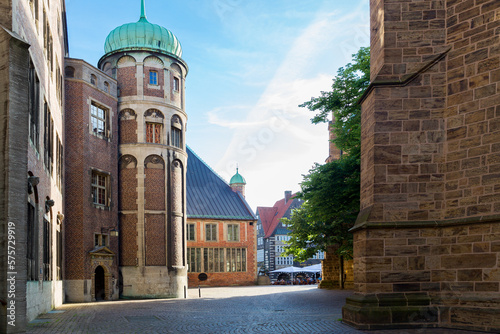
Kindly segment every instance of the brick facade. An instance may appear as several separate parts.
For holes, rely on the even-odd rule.
[[[119,96],[124,97],[137,95],[137,80],[135,76],[136,72],[135,66],[129,66],[125,67],[121,67],[117,68],[117,80],[119,83]]]
[[[164,98],[164,76],[163,69],[161,68],[146,66],[144,66],[144,88],[145,86],[144,93],[145,95],[160,98]],[[149,72],[154,70],[157,74],[157,85],[149,85]]]
[[[120,142],[125,143],[137,143],[137,122],[133,119],[126,119],[120,118],[119,130]]]
[[[147,50],[139,50],[111,52],[103,56],[99,62],[99,67],[107,73],[115,74],[119,88],[118,109],[120,132],[120,141],[118,147],[120,166],[119,182],[120,206],[120,253],[121,295],[125,297],[138,298],[182,297],[187,283],[187,273],[184,236],[185,214],[186,208],[185,169],[181,167],[187,165],[187,155],[185,148],[184,127],[181,127],[181,147],[174,147],[169,141],[171,130],[171,118],[176,117],[181,124],[186,124],[187,116],[180,103],[169,99],[171,86],[164,84],[166,75],[170,77],[175,70],[182,84],[187,73],[187,67],[183,61],[167,54],[159,53],[152,54]],[[157,72],[157,85],[149,83],[149,70]],[[155,125],[153,135],[147,136],[147,124]],[[185,89],[181,84],[175,94],[179,96]]]
[[[355,295],[344,308],[344,321],[363,328],[419,326],[438,326],[499,331],[500,323],[495,315],[500,307],[495,300],[499,295],[498,287],[500,279],[496,273],[500,264],[497,229],[500,205],[500,177],[498,173],[500,87],[499,82],[500,42],[498,13],[500,9],[499,1],[430,1],[408,2],[382,0],[371,2],[371,86],[364,97],[362,107],[362,140],[361,211],[354,229],[354,245]]]
[[[160,169],[146,168],[145,171],[145,210],[165,210],[165,173],[164,169]]]
[[[195,224],[195,241],[187,241],[187,247],[192,249],[195,248],[242,248],[246,249],[246,270],[241,272],[227,272],[227,268],[222,272],[212,272],[209,270],[202,271],[208,275],[207,281],[201,281],[197,278],[201,272],[188,272],[188,281],[189,287],[206,286],[228,286],[237,285],[241,286],[248,285],[255,285],[257,275],[256,246],[257,244],[255,223],[247,221],[230,220],[224,221],[208,219],[188,219],[188,224]],[[239,241],[228,241],[227,232],[227,224],[235,224],[239,226]],[[206,241],[206,233],[205,228],[206,224],[213,224],[217,225],[217,241]],[[226,262],[224,262],[224,267],[226,267]]]
[[[66,67],[71,67],[74,75],[66,77],[65,111],[66,115],[66,134],[72,139],[66,142],[66,157],[65,162],[66,176],[65,189],[67,198],[65,223],[66,263],[65,271],[66,301],[92,301],[92,287],[85,288],[80,282],[91,281],[97,266],[101,265],[110,280],[118,278],[118,238],[110,234],[110,229],[118,229],[118,159],[117,155],[118,145],[117,102],[116,93],[116,81],[83,61],[67,58],[65,63]],[[96,248],[96,235],[104,235],[107,240],[104,245],[115,254],[110,263],[97,260],[89,253]],[[94,132],[91,125],[91,105],[97,105],[105,110],[106,130],[103,134]],[[92,178],[96,171],[106,178],[104,205],[96,204],[93,197]],[[118,288],[109,282],[109,292],[113,295],[105,295],[105,299],[118,299]],[[91,81],[92,75],[96,77],[94,85]]]
[[[120,217],[120,266],[136,266],[138,257],[137,234],[137,214],[121,214]]]
[[[164,215],[152,214],[146,214],[145,219],[145,235],[146,257],[146,266],[165,266],[166,262],[165,243],[165,219]]]

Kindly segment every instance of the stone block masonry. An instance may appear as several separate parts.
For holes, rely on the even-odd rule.
[[[450,327],[498,332],[500,328],[499,313],[499,271],[500,172],[500,2],[486,0],[412,1],[372,0],[371,5],[371,85],[362,102],[361,212],[354,228],[354,281],[356,296],[348,300],[344,310],[344,321],[361,328],[394,328],[418,326]]]

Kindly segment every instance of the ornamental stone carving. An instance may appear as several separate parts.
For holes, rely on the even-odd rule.
[[[137,160],[134,156],[130,155],[123,155],[120,159],[119,161],[120,169],[135,169],[137,166]]]

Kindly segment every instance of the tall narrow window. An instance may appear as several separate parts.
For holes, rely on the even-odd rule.
[[[103,246],[108,246],[108,235],[104,234],[95,234],[95,245],[96,247]]]
[[[55,60],[56,64],[56,81],[57,97],[60,104],[62,104],[62,94],[63,90],[62,85],[62,80],[61,71],[59,65],[59,63],[56,56]]]
[[[32,204],[28,203],[28,209],[27,244],[27,268],[28,280],[38,280],[37,269],[38,252],[37,249],[37,226],[36,221],[35,208]]]
[[[94,204],[106,206],[107,204],[107,181],[108,175],[100,173],[93,171],[92,174],[92,196]]]
[[[149,84],[152,85],[158,85],[158,72],[156,71],[149,71]]]
[[[217,224],[206,224],[205,227],[206,232],[206,236],[205,240],[208,241],[217,241]]]
[[[153,143],[161,143],[162,124],[158,123],[148,123],[150,122],[146,123],[146,142]]]
[[[182,138],[182,124],[180,119],[178,115],[174,115],[171,120],[171,136],[172,146],[176,147],[181,148],[183,147]]]
[[[48,107],[47,101],[44,104],[44,162],[46,167],[50,174],[52,173],[53,155],[53,121],[51,117],[51,113]]]
[[[187,241],[194,241],[196,240],[195,235],[195,224],[187,224]]]
[[[91,74],[91,84],[95,86],[96,84],[97,86],[97,77],[93,74]]]
[[[51,274],[51,255],[50,257],[51,241],[50,237],[51,235],[51,226],[50,222],[44,219],[43,232],[43,279],[48,281],[52,279]]]
[[[174,77],[173,84],[173,90],[178,92],[180,88],[180,80],[176,77]]]
[[[239,241],[239,225],[237,224],[228,224],[227,227],[227,241]]]
[[[39,93],[39,87],[40,83],[35,70],[34,64],[30,61],[29,74],[29,101],[30,134],[30,139],[33,145],[38,149],[39,139],[39,120],[40,116]]]
[[[226,248],[226,272],[246,272],[246,248]]]
[[[189,248],[188,247],[187,252],[188,272],[202,272],[201,262],[201,248]]]
[[[63,147],[60,139],[58,134],[56,134],[56,182],[57,186],[61,189],[62,188],[63,170],[63,155],[64,157]]]
[[[57,273],[56,271],[57,276],[56,279],[58,280],[62,280],[62,257],[63,259],[62,250],[62,234],[60,230],[56,231],[56,238],[57,246],[56,244],[57,252],[57,261],[56,265]]]
[[[107,118],[107,110],[93,103],[91,105],[91,124],[93,132],[100,135],[105,136],[106,136],[106,130],[107,126],[106,122]]]

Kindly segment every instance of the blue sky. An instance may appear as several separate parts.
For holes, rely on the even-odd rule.
[[[247,182],[247,200],[253,209],[259,206],[271,206],[282,197],[285,190],[299,191],[301,179],[316,162],[323,163],[328,155],[328,136],[327,125],[310,125],[312,113],[298,105],[323,91],[328,91],[338,68],[347,64],[360,46],[369,46],[369,0],[299,0],[186,0],[182,1],[146,0],[146,15],[150,22],[164,26],[175,34],[182,44],[183,58],[190,68],[186,80],[187,144],[219,174],[227,181],[235,173],[236,163]],[[70,57],[83,59],[95,66],[103,53],[105,39],[110,31],[122,24],[137,21],[140,15],[140,0],[101,1],[66,0]]]

